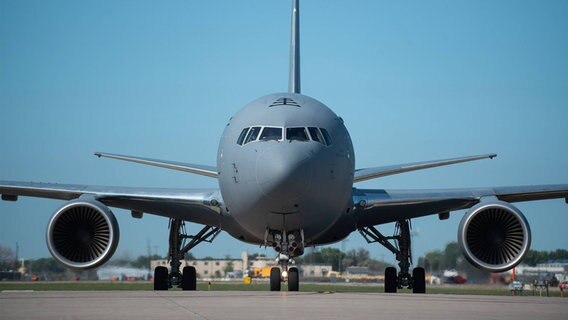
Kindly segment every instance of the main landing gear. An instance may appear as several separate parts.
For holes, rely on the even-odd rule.
[[[190,250],[203,241],[208,242],[212,242],[215,237],[222,231],[217,227],[205,226],[195,235],[189,235],[185,234],[185,228],[183,220],[177,219],[170,219],[170,227],[168,258],[170,262],[170,273],[166,266],[159,266],[155,268],[154,275],[154,290],[167,290],[175,286],[179,287],[183,290],[196,290],[196,269],[191,266],[185,266],[182,273],[180,271],[181,261]],[[190,239],[189,243],[185,244],[185,239]]]
[[[371,226],[358,229],[368,243],[373,243],[377,242],[382,245],[394,254],[399,262],[400,271],[397,275],[396,269],[393,267],[386,268],[385,273],[385,293],[396,293],[397,289],[401,289],[405,287],[413,290],[413,293],[426,293],[425,282],[425,273],[424,268],[418,267],[413,269],[412,276],[409,272],[412,262],[411,249],[410,220],[401,220],[396,223],[395,234],[391,237],[386,237],[379,232],[376,228]],[[394,240],[395,246],[389,241]]]

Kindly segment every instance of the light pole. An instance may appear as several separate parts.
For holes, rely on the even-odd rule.
[[[341,244],[341,252],[344,256],[345,254],[345,244],[348,240],[349,239],[344,239]],[[341,254],[340,253],[339,260],[339,273],[341,276],[342,272],[342,262],[343,258]]]

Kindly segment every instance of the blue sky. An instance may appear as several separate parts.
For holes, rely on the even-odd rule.
[[[290,1],[0,1],[0,180],[14,180],[107,185],[165,187],[217,187],[214,179],[94,157],[93,152],[102,151],[205,164],[215,164],[217,144],[227,120],[243,106],[261,95],[287,90]],[[568,1],[362,1],[304,0],[301,9],[302,93],[319,99],[343,117],[355,144],[357,168],[494,152],[500,154],[496,159],[428,170],[369,181],[356,185],[367,188],[446,188],[568,183],[568,35]],[[21,197],[18,203],[0,202],[0,245],[14,247],[18,241],[22,258],[48,257],[44,238],[47,221],[62,202]],[[568,224],[568,207],[562,199],[518,204],[532,226],[534,250],[568,249],[565,235]],[[141,220],[132,219],[127,211],[114,210],[122,230],[117,255],[138,256],[150,249],[164,255],[167,249],[167,219],[147,215]],[[456,240],[457,226],[464,212],[454,212],[449,220],[439,222],[435,216],[413,220],[415,257]],[[231,255],[236,258],[243,251],[273,254],[272,250],[244,244],[223,234],[212,244],[202,244],[193,251],[198,257]],[[375,258],[393,261],[391,253],[377,245],[369,245],[355,232],[342,245],[347,249],[365,246]],[[392,234],[392,224],[378,228],[386,234]]]

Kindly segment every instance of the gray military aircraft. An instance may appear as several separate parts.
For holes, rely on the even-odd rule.
[[[568,198],[568,184],[493,188],[432,190],[402,190],[360,189],[353,186],[356,182],[417,170],[495,157],[491,154],[361,169],[355,169],[355,157],[352,142],[342,119],[322,103],[301,93],[300,83],[299,0],[293,0],[289,85],[289,92],[269,94],[252,101],[229,120],[219,144],[216,167],[97,152],[96,156],[128,161],[207,176],[218,180],[219,189],[171,189],[111,187],[0,181],[1,199],[15,202],[19,195],[67,200],[53,215],[48,224],[46,240],[49,250],[55,259],[69,268],[81,270],[95,268],[105,263],[113,255],[119,240],[119,226],[109,207],[130,210],[133,217],[140,218],[146,213],[170,218],[169,251],[170,270],[162,266],[155,268],[154,290],[164,290],[176,286],[186,290],[196,290],[196,269],[187,265],[180,271],[181,261],[186,253],[203,241],[211,241],[223,230],[235,238],[248,243],[274,247],[281,267],[272,268],[270,276],[270,291],[280,291],[282,282],[287,282],[289,292],[299,290],[299,273],[297,267],[289,266],[291,259],[302,255],[305,247],[338,242],[357,230],[370,243],[378,243],[391,251],[399,262],[399,271],[392,267],[385,270],[385,292],[394,292],[403,287],[412,288],[415,293],[425,293],[425,271],[420,267],[412,269],[410,219],[437,214],[441,220],[448,218],[451,211],[468,209],[459,226],[458,239],[464,255],[472,264],[482,269],[495,272],[511,269],[519,263],[530,247],[531,237],[529,225],[523,215],[511,202],[561,198]],[[387,237],[380,233],[374,226],[395,222],[395,235]],[[184,222],[200,223],[204,227],[195,235],[185,235]]]

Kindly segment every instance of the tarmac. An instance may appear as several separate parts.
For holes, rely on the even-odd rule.
[[[0,319],[156,319],[247,319],[383,319],[538,319],[568,319],[568,299],[526,296],[476,296],[427,294],[423,295],[370,293],[329,293],[287,292],[169,291],[4,291],[0,293]]]

